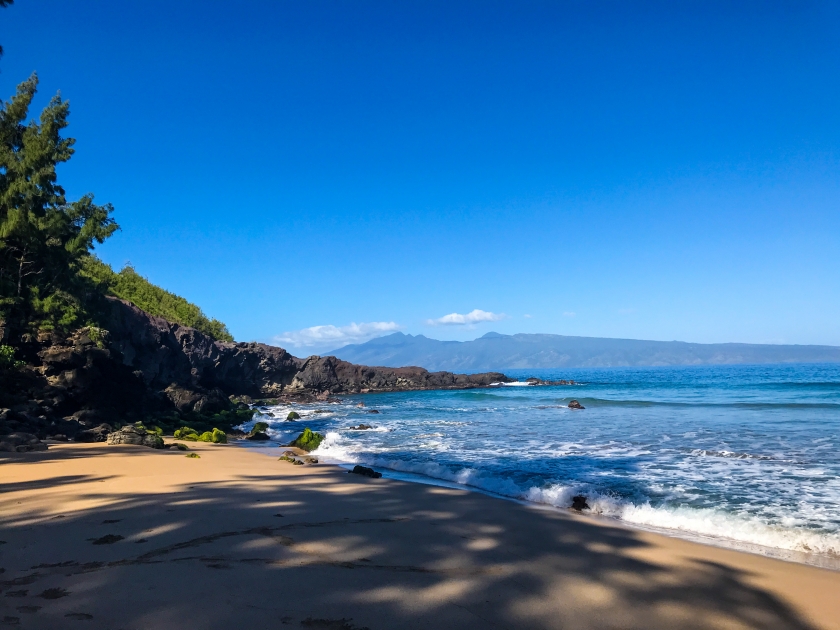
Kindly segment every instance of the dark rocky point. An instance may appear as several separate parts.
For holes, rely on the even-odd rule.
[[[26,432],[40,439],[58,435],[85,442],[107,441],[114,425],[142,421],[170,426],[191,425],[219,414],[247,413],[254,400],[267,403],[333,401],[335,395],[415,390],[476,388],[513,380],[500,373],[468,374],[433,372],[417,367],[391,368],[356,365],[332,356],[297,358],[280,348],[258,343],[240,343],[217,341],[197,330],[154,317],[126,301],[107,297],[100,329],[83,328],[67,335],[46,331],[5,339],[25,366],[3,377],[0,387],[0,437]],[[222,426],[225,430],[240,423],[241,419]]]
[[[579,409],[581,410],[586,408],[580,404],[577,400],[573,400],[568,403],[568,408],[573,409]]]

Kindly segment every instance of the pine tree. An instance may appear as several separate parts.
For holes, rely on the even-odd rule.
[[[67,202],[63,188],[57,183],[56,166],[72,157],[74,139],[61,137],[61,132],[68,125],[69,104],[56,95],[42,112],[39,120],[27,122],[28,112],[39,83],[35,74],[20,85],[10,102],[0,102],[0,318],[5,318],[12,329],[60,328],[69,329],[84,322],[86,315],[85,286],[78,272],[84,258],[88,256],[96,243],[101,243],[119,228],[111,217],[112,205],[95,205],[92,194],[73,202]]]

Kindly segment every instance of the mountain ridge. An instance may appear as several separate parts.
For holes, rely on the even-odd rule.
[[[350,344],[325,354],[356,363],[389,367],[419,366],[431,370],[481,371],[486,370],[591,367],[613,367],[784,363],[840,362],[840,347],[825,345],[721,343],[707,344],[678,341],[660,341],[559,335],[543,333],[521,333],[510,335],[490,332],[472,341],[440,341],[424,336],[397,332],[362,344]]]

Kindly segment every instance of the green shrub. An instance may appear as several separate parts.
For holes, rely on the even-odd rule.
[[[299,420],[301,417],[298,412],[292,411],[287,415],[286,421],[287,420],[288,421]]]
[[[24,361],[19,361],[14,359],[15,351],[13,347],[5,345],[0,345],[0,372],[3,372],[18,369],[24,365]]]
[[[317,449],[324,438],[323,434],[313,432],[307,427],[296,439],[288,445],[291,446],[300,448],[308,452]]]

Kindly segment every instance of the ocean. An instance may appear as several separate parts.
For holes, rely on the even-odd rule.
[[[574,495],[584,495],[591,509],[584,513],[682,537],[840,569],[840,364],[505,370],[513,378],[575,379],[575,386],[527,386],[522,383],[489,389],[409,392],[344,396],[341,403],[264,407],[254,421],[269,421],[272,443],[287,443],[306,426],[327,436],[316,454],[324,461],[345,465],[362,464],[374,467],[390,477],[469,488],[512,499],[568,509]],[[291,409],[303,417],[294,423],[284,421]],[[586,407],[575,411],[566,407],[573,398]],[[371,430],[351,429],[361,423],[374,426]]]

